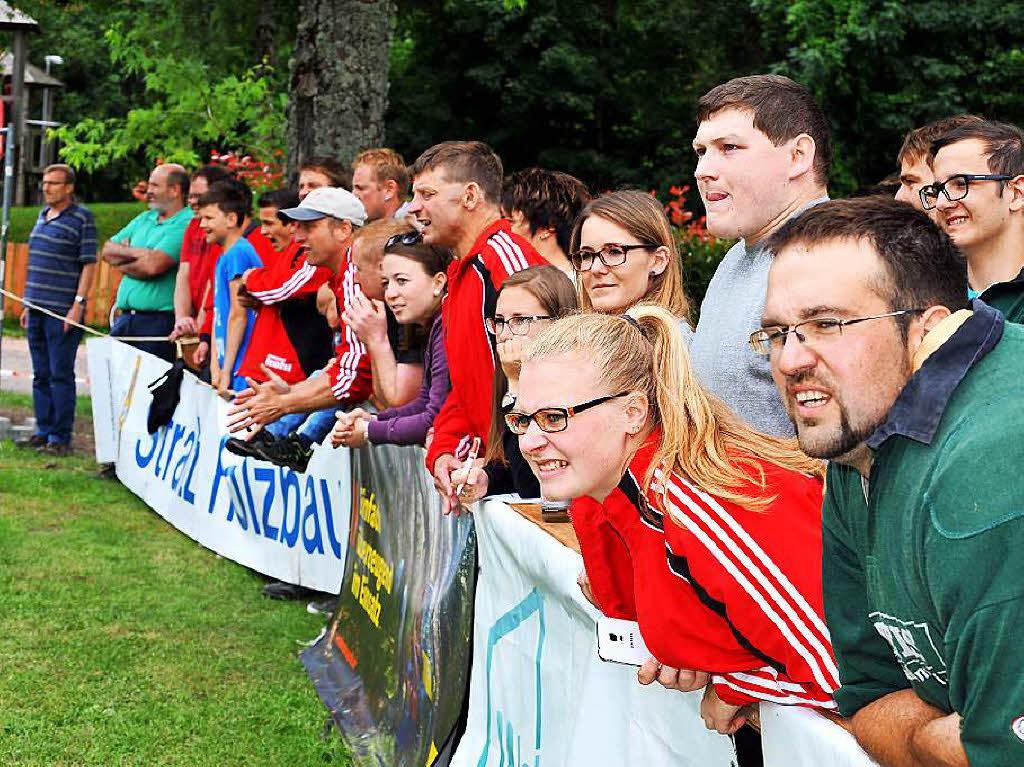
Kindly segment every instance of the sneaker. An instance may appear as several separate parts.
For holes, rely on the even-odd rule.
[[[229,438],[225,444],[225,448],[231,453],[244,457],[260,458],[259,448],[273,443],[277,441],[276,437],[265,430],[261,430],[248,440],[244,440],[236,438]]]
[[[307,604],[307,611],[311,614],[316,614],[333,615],[339,603],[339,598],[333,597],[323,601],[312,601]]]
[[[298,585],[279,581],[275,581],[268,584],[262,588],[261,593],[270,598],[281,600],[294,600],[307,599],[319,593]]]
[[[48,440],[46,436],[39,434],[33,434],[28,440],[16,443],[18,447],[38,450],[46,447]]]
[[[50,442],[39,451],[49,456],[60,457],[67,457],[71,452],[71,448],[70,443],[64,442]]]
[[[305,472],[313,452],[312,447],[306,447],[297,435],[291,434],[270,444],[258,448],[257,457],[275,464],[289,468],[300,473]]]

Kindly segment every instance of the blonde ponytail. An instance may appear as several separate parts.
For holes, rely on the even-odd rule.
[[[801,453],[795,440],[786,440],[756,432],[719,400],[706,392],[696,379],[676,316],[658,305],[640,304],[627,311],[627,317],[593,314],[569,316],[554,323],[531,343],[525,357],[526,361],[573,354],[594,364],[609,391],[638,391],[646,394],[649,405],[649,426],[662,429],[662,439],[644,481],[645,493],[657,468],[686,477],[708,494],[759,512],[776,500],[768,491],[766,477],[758,459],[797,472],[820,477],[824,475],[824,464]]]

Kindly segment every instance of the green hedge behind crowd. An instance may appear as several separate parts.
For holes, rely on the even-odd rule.
[[[98,237],[101,244],[122,228],[133,218],[146,208],[141,202],[117,202],[115,203],[86,203],[86,207],[93,213],[96,221]],[[40,210],[39,206],[15,207],[11,209],[11,225],[9,241],[16,243],[27,243],[32,229]]]

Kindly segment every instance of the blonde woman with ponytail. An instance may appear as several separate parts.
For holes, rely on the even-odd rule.
[[[834,710],[838,673],[822,615],[820,514],[824,465],[803,455],[794,442],[757,433],[697,384],[675,316],[661,307],[639,304],[622,316],[587,314],[559,319],[532,341],[523,359],[518,401],[505,420],[538,478],[544,498],[573,500],[570,514],[580,542],[592,601],[608,616],[636,620],[653,657],[640,670],[640,680],[687,691],[706,687],[701,712],[708,727],[730,735],[747,721],[743,706],[762,700]]]

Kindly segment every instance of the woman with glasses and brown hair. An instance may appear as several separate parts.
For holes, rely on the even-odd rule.
[[[461,469],[453,473],[453,487],[461,488],[457,500],[462,504],[472,503],[485,496],[514,493],[523,498],[537,498],[541,494],[536,477],[520,455],[517,437],[505,427],[504,414],[512,408],[517,396],[520,365],[523,353],[529,340],[538,335],[551,321],[577,310],[576,290],[569,278],[558,268],[549,264],[529,268],[507,277],[497,298],[494,317],[485,319],[487,330],[495,339],[500,366],[496,372],[491,426],[485,456],[468,470]]]
[[[676,316],[687,340],[693,334],[689,323],[691,307],[683,287],[680,258],[673,234],[662,206],[648,194],[633,189],[607,193],[592,201],[582,211],[571,234],[569,260],[578,276],[580,310],[619,315],[640,302],[661,306]]]
[[[838,674],[823,616],[821,573],[821,524],[823,464],[802,454],[794,441],[759,434],[697,384],[674,314],[656,306],[636,306],[624,316],[580,315],[555,321],[532,341],[523,358],[517,403],[505,418],[547,499],[573,499],[570,514],[579,540],[593,601],[607,616],[635,620],[654,657],[640,668],[640,681],[687,691],[706,687],[701,713],[709,728],[731,735],[746,721],[744,706],[761,700],[833,710]]]

